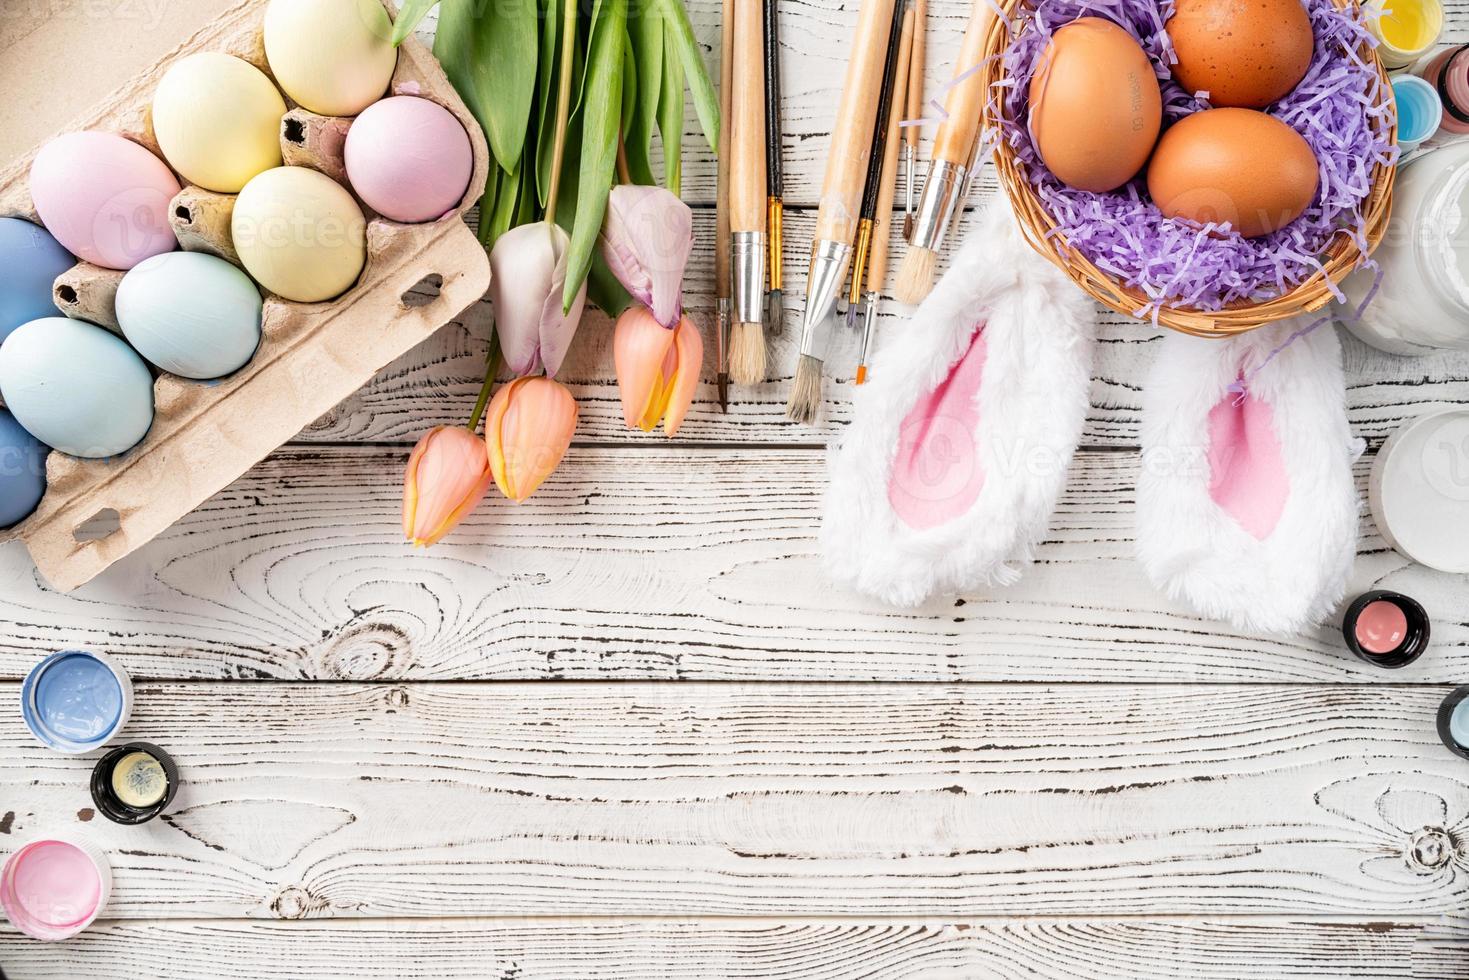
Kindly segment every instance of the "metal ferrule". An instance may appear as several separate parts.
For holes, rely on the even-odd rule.
[[[733,302],[734,321],[741,323],[762,323],[764,319],[764,307],[767,249],[765,232],[735,232],[732,236]]]
[[[844,282],[851,253],[851,245],[834,240],[818,239],[813,242],[807,283],[806,302],[803,315],[802,353],[824,356],[825,344],[818,348],[807,349],[813,333],[829,331],[829,319],[835,308],[837,298]]]
[[[941,160],[934,162],[924,185],[921,199],[915,218],[910,244],[914,247],[937,251],[962,200],[962,191],[969,169],[963,165]]]
[[[876,319],[879,296],[876,291],[870,291],[865,294],[863,317],[864,321],[860,352],[858,363],[864,365],[866,364]]]
[[[783,200],[778,197],[769,197],[767,203],[768,259],[768,281],[770,290],[781,290],[783,277],[782,261],[783,241]]]
[[[728,369],[727,344],[731,323],[731,302],[729,297],[719,297],[717,301],[716,336],[716,369],[718,373],[725,373]]]
[[[911,217],[915,204],[914,183],[915,151],[913,145],[904,141],[905,197],[904,211],[906,221],[911,224]]]
[[[976,137],[961,186],[957,203],[953,210],[952,224],[957,224],[967,202],[974,179],[978,170],[979,157],[985,142],[981,135]]]
[[[849,306],[853,308],[861,301],[863,283],[871,242],[873,223],[870,219],[863,218],[859,222],[857,237],[851,268],[851,280],[848,298]]]

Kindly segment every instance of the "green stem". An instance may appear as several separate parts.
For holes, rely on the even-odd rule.
[[[560,187],[570,109],[570,99],[577,16],[577,0],[565,0],[563,10],[561,63],[559,69],[557,101],[550,183],[547,196],[546,211],[546,222],[555,225],[557,200]]]
[[[468,431],[472,434],[476,432],[483,416],[502,360],[498,331],[492,327],[489,353],[487,357],[485,377],[467,427]]]

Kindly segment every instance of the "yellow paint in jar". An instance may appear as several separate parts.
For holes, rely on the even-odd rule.
[[[1372,5],[1369,23],[1381,42],[1378,51],[1384,65],[1390,69],[1407,67],[1431,49],[1437,41],[1443,27],[1443,12],[1441,0],[1377,0]]]
[[[168,778],[160,762],[151,755],[142,751],[133,751],[123,756],[114,766],[111,776],[111,787],[116,798],[126,806],[141,810],[155,805],[165,797],[168,787]]]

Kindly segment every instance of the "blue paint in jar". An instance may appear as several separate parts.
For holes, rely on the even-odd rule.
[[[1461,700],[1454,708],[1450,716],[1449,729],[1451,737],[1462,747],[1469,748],[1469,700]]]
[[[108,657],[83,651],[64,651],[47,657],[30,672],[22,689],[22,711],[26,724],[37,738],[49,747],[70,752],[84,752],[104,744],[118,731],[126,720],[131,704],[131,685],[124,673]]]
[[[1404,153],[1410,151],[1435,134],[1439,128],[1443,113],[1443,106],[1436,88],[1421,78],[1411,75],[1402,75],[1393,80],[1392,87],[1398,118],[1398,142]]]

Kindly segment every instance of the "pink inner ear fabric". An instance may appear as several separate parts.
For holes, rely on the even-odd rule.
[[[985,480],[976,441],[979,418],[978,399],[986,357],[986,344],[981,323],[975,327],[969,346],[939,385],[919,398],[905,418],[900,429],[898,447],[888,485],[888,500],[900,520],[917,531],[938,527],[964,514],[977,499]]]
[[[1209,492],[1212,499],[1246,531],[1258,540],[1263,540],[1273,532],[1283,512],[1290,490],[1280,442],[1274,427],[1273,410],[1270,404],[1247,393],[1242,397],[1232,390],[1210,411],[1208,419],[1208,461],[1210,472]]]

